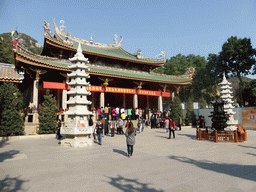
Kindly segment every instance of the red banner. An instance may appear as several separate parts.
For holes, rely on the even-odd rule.
[[[162,97],[170,97],[170,93],[168,92],[162,92]]]
[[[51,82],[49,82],[43,81],[43,88],[46,89],[57,89],[66,90],[70,90],[71,87],[65,83]]]
[[[87,86],[87,91],[96,92],[103,92],[103,90],[102,86],[89,86],[88,88]]]
[[[138,90],[138,95],[142,95],[155,96],[161,96],[161,91],[157,91],[147,90]]]
[[[132,89],[122,88],[111,87],[107,87],[105,92],[115,93],[119,93],[132,94],[136,94],[136,89]]]
[[[138,94],[136,91],[136,89],[120,88],[114,87],[106,87],[106,88],[105,92],[112,93],[118,93],[133,94],[144,95],[153,96],[157,96],[170,97],[170,93],[169,92],[165,92],[148,90],[138,90]],[[52,82],[48,82],[44,81],[43,84],[43,88],[48,89],[57,89],[66,90],[70,90],[71,87],[65,83]],[[87,87],[87,90],[93,92],[104,92],[103,86],[91,86]]]

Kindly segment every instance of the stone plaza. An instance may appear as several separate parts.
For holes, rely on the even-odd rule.
[[[64,192],[69,191],[107,191],[142,191],[149,192],[172,191],[176,192],[195,191],[205,191],[209,192],[222,191],[238,192],[247,191],[256,191],[256,132],[248,130],[248,141],[243,143],[217,143],[206,141],[203,142],[196,139],[196,132],[195,128],[183,127],[181,131],[176,131],[176,139],[168,139],[168,133],[163,129],[153,129],[145,128],[144,132],[137,134],[134,149],[134,153],[132,158],[127,157],[126,143],[124,135],[114,135],[116,137],[104,136],[102,146],[98,145],[96,141],[91,147],[83,148],[74,148],[62,147],[54,135],[40,136],[25,136],[7,139],[1,138],[0,149],[0,191],[60,191]]]

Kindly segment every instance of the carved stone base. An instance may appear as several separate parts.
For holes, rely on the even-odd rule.
[[[65,147],[69,147],[80,148],[92,146],[93,142],[92,138],[89,138],[89,134],[87,135],[65,135],[65,139],[61,141],[61,146]]]
[[[233,131],[237,130],[238,120],[228,120],[227,123],[227,128],[226,126],[225,131]]]

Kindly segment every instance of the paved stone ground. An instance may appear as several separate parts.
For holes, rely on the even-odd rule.
[[[209,192],[222,191],[238,192],[247,191],[256,191],[256,131],[248,131],[248,142],[235,144],[236,143],[217,143],[195,140],[195,128],[183,128],[182,131],[176,131],[176,139],[167,140],[168,134],[162,129],[147,129],[136,137],[136,144],[134,147],[134,154],[132,158],[127,158],[126,149],[125,136],[116,134],[114,138],[107,136],[104,137],[102,147],[95,143],[92,147],[80,149],[68,148],[61,147],[56,139],[52,137],[41,139],[30,139],[3,141],[0,144],[0,191],[44,191],[48,192],[53,191],[59,191],[63,192],[70,191],[102,191],[106,192],[111,191],[143,191],[147,192],[170,191],[178,192],[193,191],[205,191]]]

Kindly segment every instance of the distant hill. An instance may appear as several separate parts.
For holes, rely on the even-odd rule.
[[[11,33],[2,33],[4,34],[0,34],[0,63],[6,63],[15,64],[14,57],[13,49],[14,47],[12,42],[11,41]],[[30,51],[36,54],[41,54],[41,53],[43,49],[41,45],[34,39],[26,34],[20,33],[21,40],[22,38],[23,40],[23,45]]]

